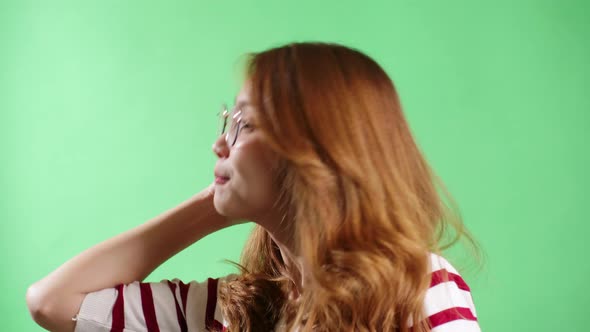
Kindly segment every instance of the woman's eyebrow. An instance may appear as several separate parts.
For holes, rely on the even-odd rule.
[[[236,95],[234,99],[234,104],[236,107],[237,108],[242,107],[248,105],[250,105],[249,101],[245,100],[242,100],[238,102],[237,97]]]

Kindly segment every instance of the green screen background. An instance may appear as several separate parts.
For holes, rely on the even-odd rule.
[[[0,311],[5,316],[2,331],[41,331],[30,318],[24,301],[27,287],[82,250],[139,224],[175,206],[211,182],[215,159],[210,147],[216,135],[216,114],[222,101],[230,102],[239,88],[237,59],[243,54],[294,41],[332,41],[356,47],[375,58],[388,72],[398,88],[407,118],[425,155],[457,200],[466,224],[480,243],[487,258],[479,271],[458,261],[472,290],[481,326],[486,331],[581,331],[588,323],[590,263],[582,256],[588,251],[589,228],[584,211],[588,206],[589,170],[590,7],[586,1],[419,1],[345,2],[333,1],[0,1],[0,263]],[[152,281],[176,277],[186,280],[201,280],[235,271],[221,259],[237,259],[251,225],[247,224],[214,233],[166,262],[145,280]]]

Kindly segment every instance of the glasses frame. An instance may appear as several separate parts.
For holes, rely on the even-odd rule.
[[[229,109],[226,103],[223,103],[221,112],[218,113],[219,121],[219,128],[218,135],[222,135],[225,134],[225,140],[229,147],[233,147],[235,144],[239,135],[242,125],[242,112],[241,108],[233,107]],[[230,134],[232,134],[232,131],[236,131],[233,134],[233,138],[230,143]],[[228,125],[227,120],[231,116],[229,127],[228,129]],[[235,130],[234,127],[234,122],[235,124]]]

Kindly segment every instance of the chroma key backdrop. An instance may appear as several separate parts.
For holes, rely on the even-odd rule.
[[[456,249],[447,253],[470,286],[483,331],[586,331],[590,312],[590,264],[584,255],[590,251],[588,218],[590,155],[590,6],[588,1],[508,0],[488,1],[334,1],[272,1],[268,0],[192,1],[33,1],[1,0],[0,5],[0,267],[2,331],[42,331],[31,319],[25,301],[26,288],[83,250],[146,221],[179,204],[212,182],[216,157],[210,149],[217,132],[217,113],[222,102],[231,103],[240,86],[240,59],[244,54],[295,41],[337,42],[362,50],[382,65],[396,84],[407,119],[422,150],[457,202],[465,223],[478,241],[484,255],[480,262]],[[222,259],[237,260],[252,224],[248,223],[213,233],[161,265],[146,280],[176,279],[201,281],[237,271]]]

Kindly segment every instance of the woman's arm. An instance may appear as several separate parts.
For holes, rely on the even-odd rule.
[[[74,331],[75,323],[72,319],[77,313],[86,294],[94,291],[142,280],[161,264],[174,255],[210,233],[234,224],[216,212],[213,203],[213,187],[210,186],[179,205],[145,223],[96,245],[74,257],[46,276],[29,287],[26,294],[26,301],[32,316],[39,325],[51,331]]]

